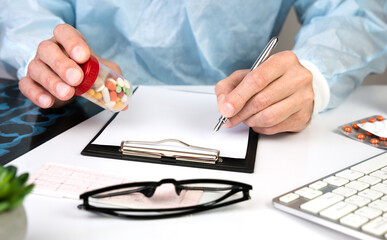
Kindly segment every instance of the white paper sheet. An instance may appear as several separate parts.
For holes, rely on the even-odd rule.
[[[245,158],[247,148],[249,128],[243,123],[231,129],[221,128],[217,133],[212,134],[214,128],[220,116],[217,107],[216,94],[200,93],[196,91],[190,91],[189,87],[184,91],[167,89],[160,87],[140,86],[133,95],[128,111],[120,112],[117,116],[106,128],[93,143],[103,145],[114,145],[119,146],[122,140],[143,141],[155,141],[172,138],[180,140],[191,145],[216,149],[220,151],[220,156],[236,158]]]

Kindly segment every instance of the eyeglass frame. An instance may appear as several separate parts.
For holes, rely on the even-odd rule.
[[[178,181],[174,179],[163,179],[159,181],[136,182],[114,185],[93,190],[81,194],[79,198],[83,200],[83,204],[78,205],[79,209],[125,218],[134,219],[157,219],[177,217],[213,209],[233,204],[251,199],[249,191],[253,189],[251,185],[235,181],[216,179],[194,179],[180,180]],[[136,187],[145,187],[132,193],[141,193],[148,198],[152,197],[157,188],[163,184],[174,184],[176,193],[178,196],[182,190],[188,190],[181,187],[185,184],[199,184],[197,183],[209,184],[222,184],[231,186],[230,191],[219,198],[207,203],[187,207],[169,208],[153,208],[147,209],[137,208],[118,208],[96,207],[89,204],[89,197],[102,193],[125,188]],[[122,214],[118,212],[177,212],[173,213],[156,215],[138,215]],[[225,202],[221,202],[241,191],[244,195],[240,198]],[[140,190],[149,190],[150,187],[153,187],[153,193],[145,193]],[[202,189],[195,189],[206,191],[203,187]]]

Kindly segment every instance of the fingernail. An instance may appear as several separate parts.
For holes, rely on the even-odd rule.
[[[220,112],[221,112],[223,116],[228,117],[234,116],[233,115],[235,111],[233,106],[229,103],[224,103],[221,107]]]
[[[79,70],[75,68],[69,68],[66,72],[66,78],[67,82],[74,86],[78,84],[77,83],[80,81],[81,75],[81,74]]]
[[[223,126],[227,128],[231,128],[231,124],[229,120],[227,120],[224,124]]]
[[[218,100],[218,103],[220,103],[224,100],[225,96],[226,95],[223,94],[219,95],[219,96],[217,100]]]
[[[81,61],[85,60],[86,56],[86,52],[81,46],[77,46],[73,49],[72,54],[72,58],[75,60],[80,62]]]
[[[71,89],[67,84],[61,82],[59,83],[58,83],[56,87],[56,91],[58,95],[59,96],[63,98],[68,94]]]
[[[51,97],[46,94],[41,94],[38,99],[40,106],[44,107],[48,107],[50,106],[52,99],[51,101]]]

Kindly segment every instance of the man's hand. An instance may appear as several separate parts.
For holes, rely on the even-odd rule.
[[[86,62],[92,53],[101,62],[108,67],[120,74],[121,73],[120,67],[114,63],[98,57],[93,52],[89,47],[86,40],[80,32],[71,26],[66,24],[60,24],[53,30],[53,37],[40,43],[35,57],[29,64],[26,77],[22,78],[19,82],[19,88],[21,92],[35,104],[43,108],[62,105],[69,101],[74,95],[75,90],[74,87],[80,84],[83,79],[83,72],[79,65]]]
[[[229,76],[218,83],[215,88],[215,92],[217,96],[219,112],[229,120],[223,126],[232,127],[242,122],[250,127],[256,132],[269,135],[281,132],[298,132],[304,129],[308,125],[313,111],[314,99],[314,94],[312,85],[313,79],[311,72],[302,66],[293,52],[289,51],[285,51],[276,54],[270,57],[258,67],[247,75],[248,70],[240,70],[236,71]]]

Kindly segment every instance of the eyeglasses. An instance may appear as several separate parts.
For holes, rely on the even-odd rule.
[[[84,203],[78,206],[79,209],[115,216],[126,218],[143,219],[157,219],[175,217],[200,212],[233,204],[250,199],[249,191],[252,190],[252,186],[247,184],[227,180],[207,179],[194,179],[177,181],[173,179],[164,179],[158,182],[138,182],[116,185],[102,188],[83,193],[80,197]]]

